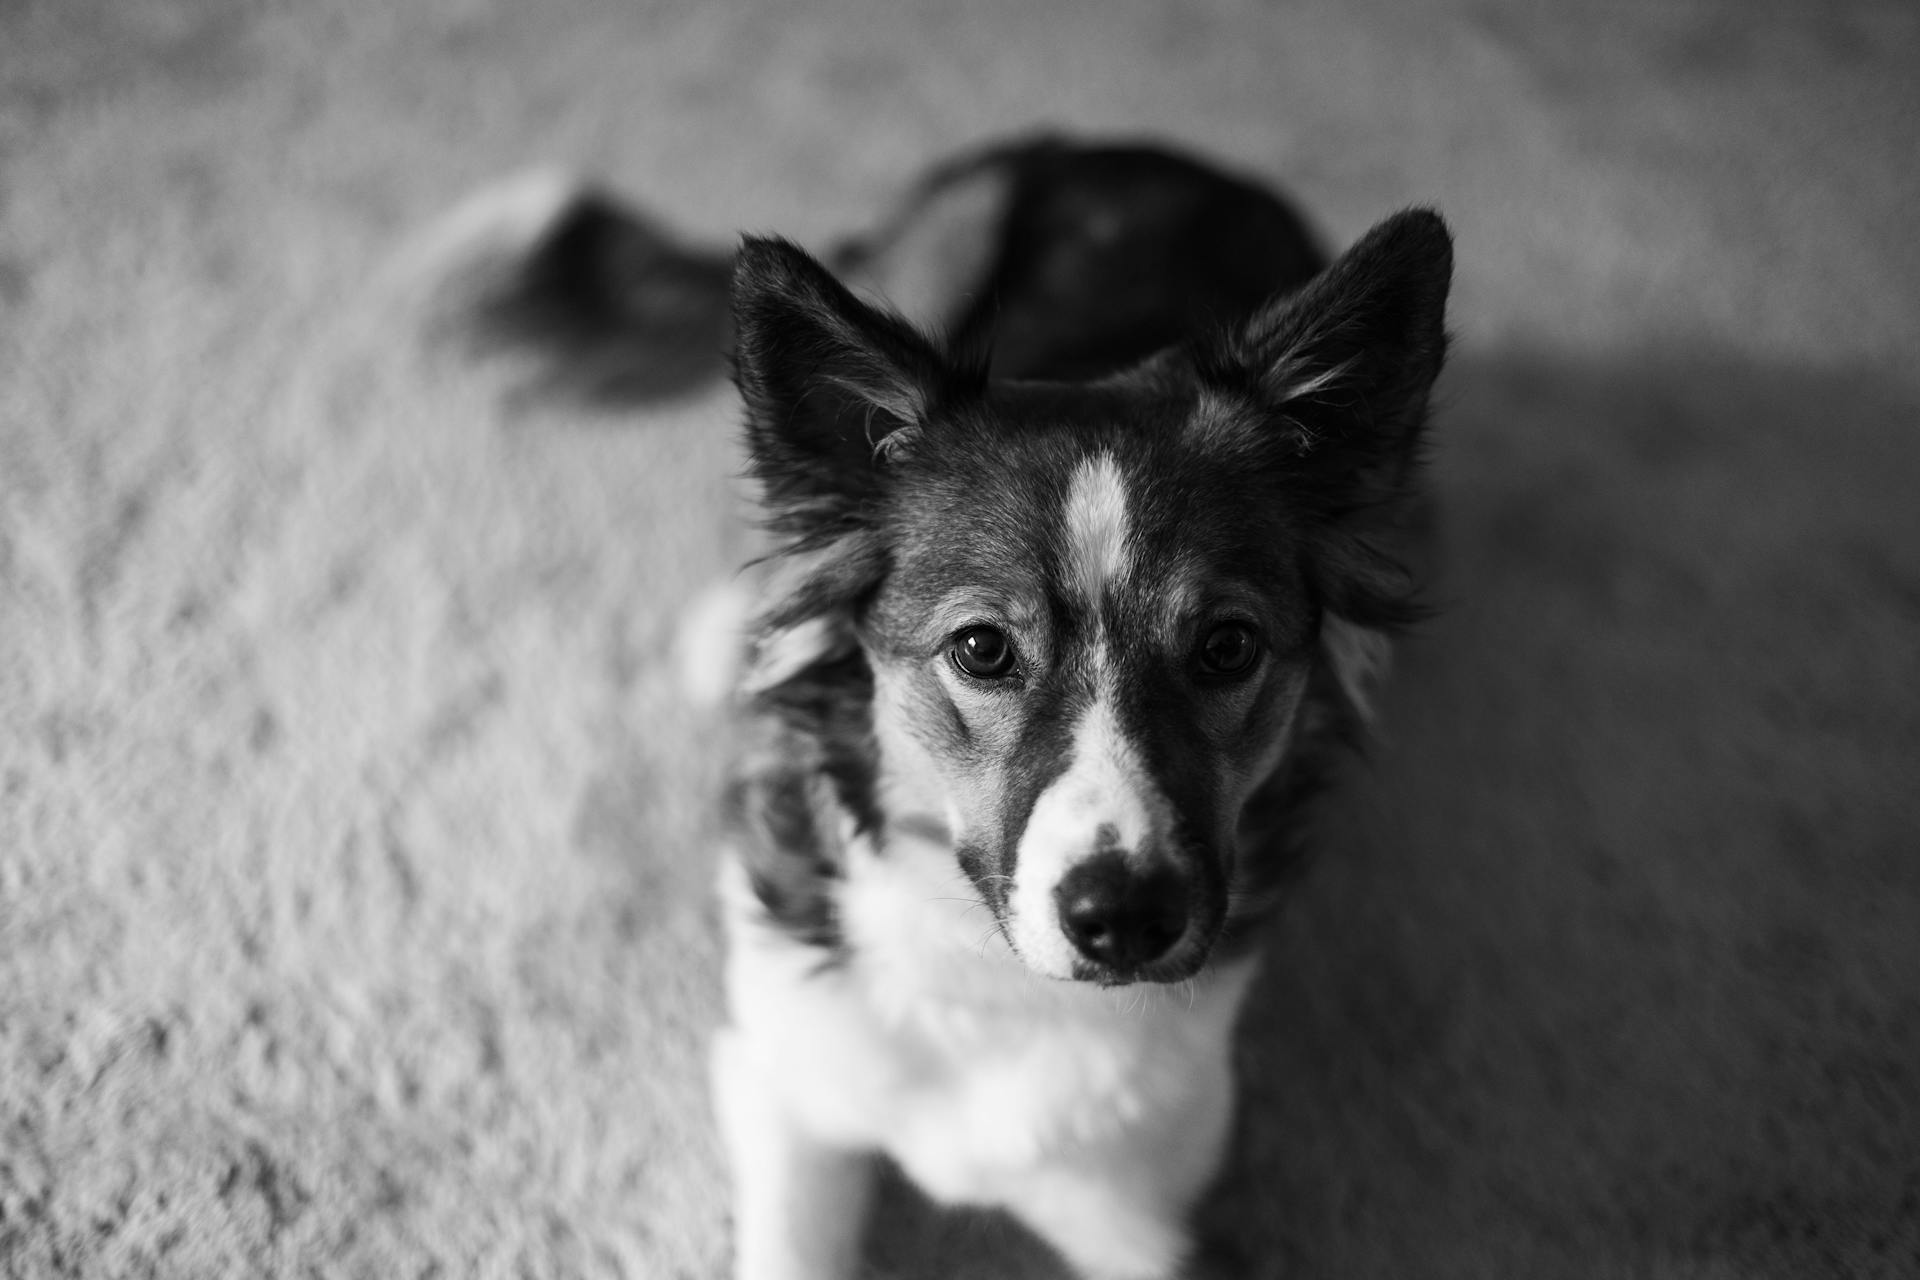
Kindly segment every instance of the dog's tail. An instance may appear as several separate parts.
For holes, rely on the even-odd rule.
[[[406,272],[427,290],[426,337],[474,358],[509,358],[522,391],[608,407],[653,403],[697,392],[723,375],[732,334],[728,298],[732,254],[688,245],[649,217],[587,181],[540,172],[485,188],[439,220],[408,247]]]

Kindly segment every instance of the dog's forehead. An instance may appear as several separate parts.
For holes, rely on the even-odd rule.
[[[1170,610],[1222,577],[1284,578],[1287,557],[1278,505],[1257,478],[1214,454],[1180,417],[1104,414],[1094,411],[969,431],[932,443],[894,509],[895,564],[913,578],[916,599],[930,603],[975,590],[1007,597],[1003,608],[1025,599],[1076,614],[1118,596],[1151,597]]]

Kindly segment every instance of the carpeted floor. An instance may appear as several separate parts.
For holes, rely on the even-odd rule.
[[[703,1097],[704,1036],[716,1017],[707,794],[719,765],[667,662],[677,608],[747,552],[725,392],[628,419],[515,408],[497,371],[431,357],[413,344],[419,284],[392,265],[409,239],[473,187],[537,164],[597,171],[690,232],[777,229],[813,242],[860,224],[926,158],[999,132],[1043,125],[1183,139],[1285,183],[1339,243],[1402,203],[1437,202],[1458,230],[1457,362],[1446,378],[1436,471],[1448,507],[1448,610],[1414,648],[1387,711],[1389,736],[1329,814],[1326,856],[1281,929],[1246,1032],[1247,1123],[1207,1229],[1248,1252],[1251,1277],[1791,1277],[1920,1275],[1920,268],[1920,13],[1909,3],[1251,3],[632,0],[0,1],[0,1273],[7,1276],[712,1277],[726,1268],[725,1190]],[[883,1276],[1052,1276],[1051,1261],[994,1219],[940,1217],[896,1194],[873,1252]]]

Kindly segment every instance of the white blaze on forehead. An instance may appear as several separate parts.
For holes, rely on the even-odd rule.
[[[1097,607],[1106,585],[1125,578],[1130,571],[1130,523],[1125,482],[1114,456],[1106,450],[1082,460],[1074,472],[1064,510],[1065,555],[1063,563],[1065,584],[1087,607]]]
[[[1125,479],[1112,452],[1103,451],[1082,459],[1073,474],[1063,512],[1062,587],[1070,601],[1090,615],[1094,639],[1091,659],[1096,700],[1075,728],[1065,771],[1039,795],[1017,847],[1007,932],[1029,967],[1050,976],[1070,977],[1080,954],[1061,930],[1053,892],[1072,868],[1105,847],[1135,852],[1157,843],[1170,825],[1169,809],[1112,712],[1107,638],[1100,624],[1100,604],[1109,586],[1123,581],[1132,573],[1131,527]]]
[[[1136,853],[1163,840],[1171,825],[1171,811],[1106,702],[1093,704],[1076,728],[1066,771],[1043,791],[1035,803],[1018,846],[1009,906],[1009,934],[1016,948],[1033,970],[1053,976],[1070,977],[1079,954],[1059,926],[1053,892],[1072,867],[1105,847]]]

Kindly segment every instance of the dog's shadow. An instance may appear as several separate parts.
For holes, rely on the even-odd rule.
[[[1443,381],[1433,473],[1445,507],[1441,614],[1407,647],[1376,746],[1323,807],[1317,860],[1278,926],[1240,1034],[1242,1120],[1222,1180],[1198,1212],[1198,1275],[1232,1277],[1915,1274],[1920,1261],[1920,800],[1920,396],[1887,380],[1661,353],[1584,365],[1550,357],[1461,358]],[[1036,1277],[1066,1274],[1044,1248],[997,1215],[938,1213],[897,1182],[883,1196],[869,1259],[883,1277]]]

